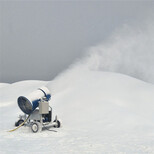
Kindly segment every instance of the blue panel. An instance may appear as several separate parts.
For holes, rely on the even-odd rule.
[[[32,102],[32,110],[34,111],[39,105],[38,101],[39,103],[39,100],[36,100]]]

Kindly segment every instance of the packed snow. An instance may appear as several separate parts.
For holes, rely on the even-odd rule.
[[[154,150],[154,122],[153,124],[154,116],[153,112],[154,106],[154,87],[153,85],[125,75],[116,73],[86,70],[77,68],[71,69],[62,74],[54,80],[49,82],[37,81],[25,81],[3,86],[0,89],[0,114],[1,112],[0,121],[0,153],[107,153],[152,153]],[[17,119],[18,115],[22,113],[17,104],[16,100],[18,96],[27,94],[44,85],[48,87],[52,94],[52,98],[49,104],[52,106],[54,115],[58,115],[62,122],[62,128],[57,128],[58,132],[52,132],[45,130],[39,133],[32,133],[28,127],[23,127],[11,133],[6,131],[14,127],[14,123]]]

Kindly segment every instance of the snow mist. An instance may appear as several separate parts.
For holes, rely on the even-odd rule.
[[[87,68],[91,70],[98,71],[105,71],[116,72],[129,75],[134,77],[145,81],[148,82],[154,83],[154,72],[153,68],[154,64],[154,36],[153,38],[154,30],[154,22],[149,21],[147,22],[142,24],[138,26],[129,26],[125,25],[120,29],[115,32],[107,41],[102,44],[92,47],[88,50],[87,55],[86,57],[82,59],[82,65]]]

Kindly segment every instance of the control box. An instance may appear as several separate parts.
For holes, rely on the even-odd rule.
[[[41,101],[40,103],[39,101],[39,114],[48,114],[49,112],[49,102],[45,101]]]

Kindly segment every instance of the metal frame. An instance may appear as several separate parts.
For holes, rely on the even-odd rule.
[[[56,128],[61,127],[58,125],[61,123],[57,120],[57,116],[56,116],[54,121],[52,123],[52,109],[49,105],[49,108],[51,108],[47,110],[51,111],[51,113],[49,111],[48,113],[49,114],[44,114],[40,114],[39,110],[40,110],[39,106],[38,109],[34,110],[30,115],[30,116],[26,122],[24,123],[24,127],[25,126],[31,127],[32,131],[35,133],[39,131],[43,131],[41,130],[45,127],[47,129],[49,129],[51,127],[56,127]],[[46,115],[47,115],[50,114],[51,114],[51,121],[49,122],[50,121],[45,122],[47,121],[44,122],[43,116]],[[19,115],[19,120],[23,120],[24,122],[27,119],[28,115],[26,114],[22,115]],[[38,126],[38,130],[37,131],[33,130],[33,127],[34,123],[37,128]],[[45,100],[46,102],[46,100],[47,99],[43,98],[39,101],[42,103],[41,106]]]

